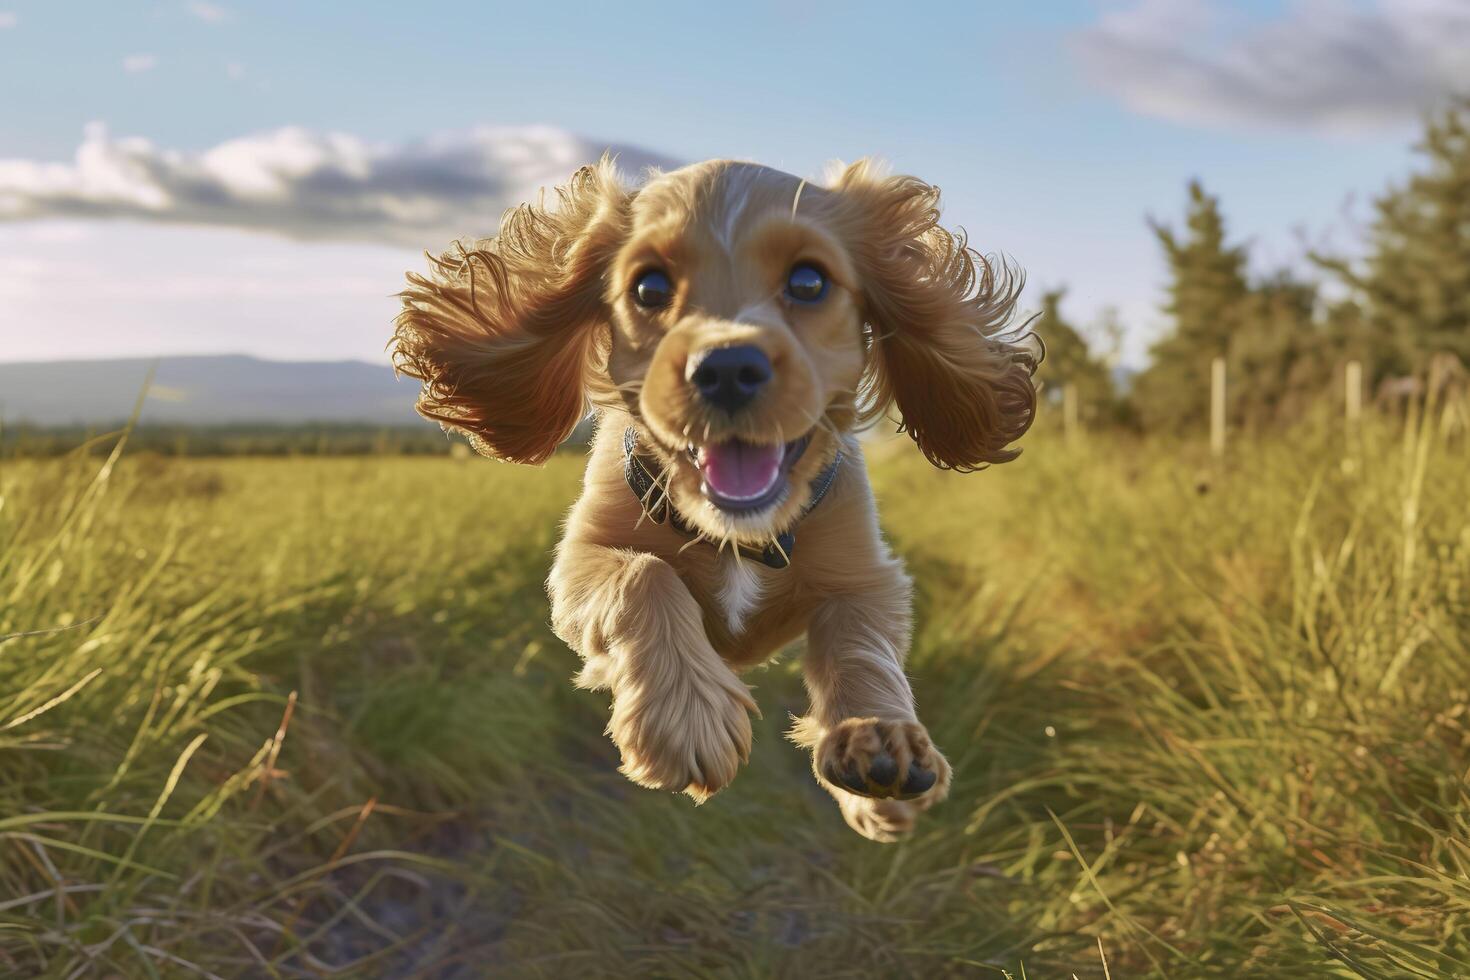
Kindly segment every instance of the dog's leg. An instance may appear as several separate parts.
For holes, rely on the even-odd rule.
[[[805,678],[811,701],[811,714],[797,722],[792,738],[813,750],[813,767],[819,782],[836,798],[846,822],[861,834],[876,841],[891,842],[911,830],[918,814],[946,796],[952,771],[915,714],[912,692],[902,666],[908,650],[910,621],[908,581],[896,570],[891,579],[864,595],[828,599],[816,612],[810,624]]]
[[[707,638],[696,601],[670,565],[653,555],[578,542],[563,542],[549,582],[555,632],[587,661],[577,677],[578,687],[612,690],[613,702],[608,732],[622,753],[621,771],[636,783],[652,788],[686,792],[699,803],[730,782],[748,755],[751,737],[749,711],[758,711],[748,689],[717,654]]]

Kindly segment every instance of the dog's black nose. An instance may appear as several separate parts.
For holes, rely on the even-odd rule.
[[[772,378],[772,366],[766,354],[756,346],[740,346],[716,348],[707,352],[698,362],[689,379],[706,402],[732,413],[749,403],[754,397]]]

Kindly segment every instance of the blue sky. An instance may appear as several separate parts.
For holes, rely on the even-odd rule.
[[[120,2],[85,4],[0,0],[0,282],[0,359],[239,351],[284,358],[380,358],[401,273],[456,234],[491,232],[500,209],[611,143],[631,162],[740,157],[815,176],[827,161],[875,154],[944,188],[947,221],[967,227],[977,248],[1006,252],[1027,269],[1033,308],[1043,287],[1069,285],[1068,312],[1084,324],[1114,305],[1129,329],[1125,358],[1136,364],[1159,328],[1163,265],[1144,216],[1177,221],[1191,176],[1222,196],[1234,237],[1251,241],[1257,269],[1300,261],[1303,234],[1350,248],[1369,199],[1408,172],[1417,116],[1452,88],[1470,86],[1470,2],[1458,0],[1306,0],[1294,3],[1137,0],[896,6],[891,4],[591,4]]]

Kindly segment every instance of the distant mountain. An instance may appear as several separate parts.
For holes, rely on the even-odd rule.
[[[242,355],[224,355],[99,360],[0,363],[0,417],[8,424],[23,422],[45,426],[80,424],[105,426],[128,418],[152,365],[158,368],[142,412],[142,422],[184,424],[350,422],[389,425],[424,424],[412,410],[419,383],[407,378],[396,379],[390,366],[356,361],[306,362],[270,361]]]

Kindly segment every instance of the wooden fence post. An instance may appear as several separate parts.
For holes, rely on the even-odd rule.
[[[1350,360],[1345,367],[1345,417],[1349,426],[1355,426],[1360,419],[1362,406],[1362,363],[1356,360]]]
[[[1074,442],[1078,435],[1078,414],[1076,384],[1068,383],[1063,388],[1062,396],[1064,429],[1065,437],[1068,442]]]
[[[1211,366],[1211,384],[1210,447],[1213,456],[1220,457],[1224,455],[1226,442],[1226,395],[1225,391],[1226,379],[1226,360],[1222,357],[1214,357]]]

